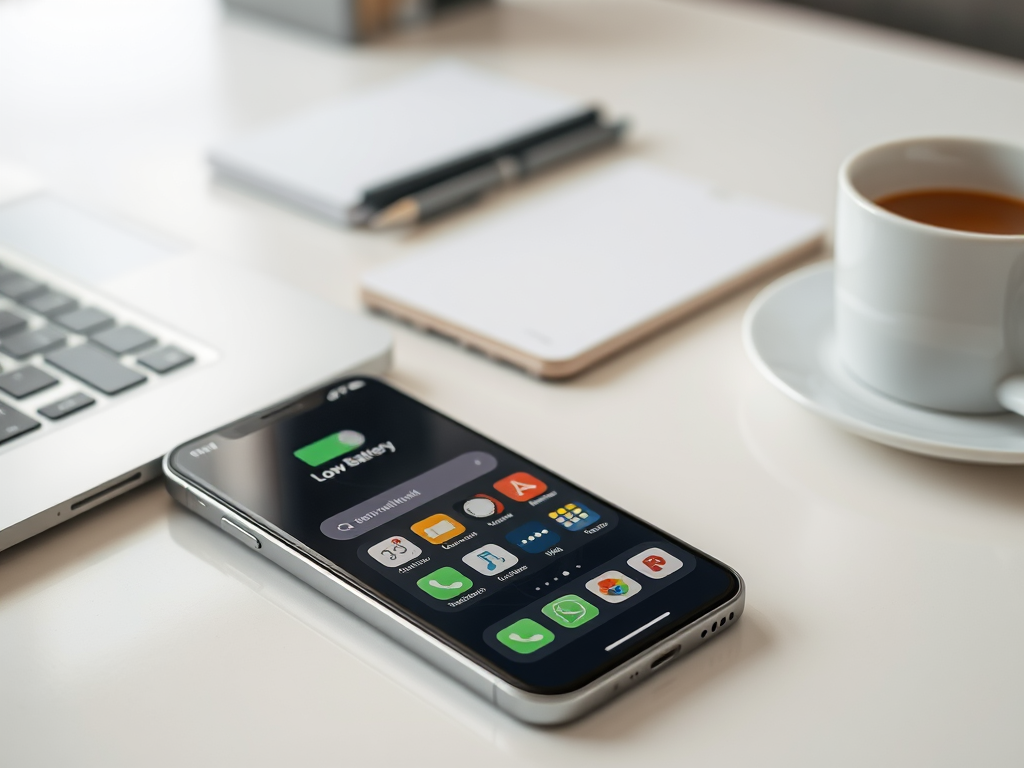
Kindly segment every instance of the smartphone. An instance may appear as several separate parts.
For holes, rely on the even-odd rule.
[[[744,582],[733,569],[377,379],[354,376],[281,403],[175,448],[163,459],[168,490],[179,502],[317,589],[515,717],[531,723],[552,724],[574,720],[664,667],[667,663],[732,626],[743,612]]]

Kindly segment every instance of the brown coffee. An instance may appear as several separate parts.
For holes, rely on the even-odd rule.
[[[1024,200],[998,194],[968,190],[948,189],[926,189],[897,193],[875,200],[876,204],[893,213],[918,222],[944,228],[979,233],[1005,235],[1024,235]]]

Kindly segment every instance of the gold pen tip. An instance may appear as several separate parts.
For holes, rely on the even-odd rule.
[[[414,223],[418,220],[420,211],[418,203],[414,200],[406,198],[386,207],[369,218],[367,225],[372,229],[383,229],[402,226]]]

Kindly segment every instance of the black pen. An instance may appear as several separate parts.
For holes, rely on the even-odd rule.
[[[626,127],[625,121],[610,125],[594,124],[585,126],[513,153],[506,154],[484,164],[405,196],[369,216],[366,225],[373,229],[380,229],[410,225],[476,199],[492,189],[517,181],[538,171],[593,150],[610,145],[620,139]]]
[[[364,224],[370,216],[402,198],[492,162],[502,156],[519,153],[531,147],[587,126],[598,124],[601,119],[600,109],[594,107],[586,107],[556,122],[545,125],[492,146],[476,150],[469,153],[385,182],[365,190],[361,202],[347,212],[353,224]]]

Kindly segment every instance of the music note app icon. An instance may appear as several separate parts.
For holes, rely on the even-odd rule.
[[[481,574],[491,576],[496,575],[512,567],[518,563],[518,558],[507,550],[495,544],[489,544],[474,550],[462,558],[463,562]]]

